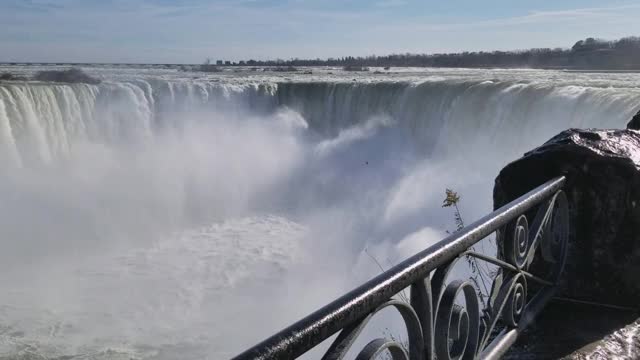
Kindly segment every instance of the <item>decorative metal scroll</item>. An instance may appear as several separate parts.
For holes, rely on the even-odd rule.
[[[294,358],[331,336],[336,330],[341,332],[323,356],[325,360],[343,359],[372,317],[384,308],[393,308],[402,316],[408,335],[408,343],[402,343],[397,340],[380,338],[370,341],[356,356],[357,360],[375,359],[385,352],[392,360],[451,360],[501,357],[515,341],[518,335],[541,310],[552,295],[564,267],[568,237],[568,205],[566,195],[560,190],[565,178],[558,178],[547,183],[473,224],[462,234],[445,239],[439,244],[406,261],[366,284],[262,343],[240,355],[235,359],[269,359]],[[452,270],[458,261],[470,259],[491,264],[495,269],[490,290],[485,295],[476,282],[468,280],[450,279]],[[472,245],[494,232],[497,232],[498,255],[493,257],[474,251]],[[414,280],[407,284],[410,289],[410,302],[398,300],[394,296],[407,279]],[[381,302],[361,317],[351,320],[349,316],[376,302]],[[443,258],[447,258],[438,266],[428,266]],[[463,248],[453,254],[449,254],[458,245]],[[385,287],[394,289],[392,293],[384,293]]]

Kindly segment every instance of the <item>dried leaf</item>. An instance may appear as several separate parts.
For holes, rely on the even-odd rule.
[[[460,196],[454,191],[450,189],[446,189],[446,198],[444,199],[442,207],[450,207],[456,205],[460,200]]]

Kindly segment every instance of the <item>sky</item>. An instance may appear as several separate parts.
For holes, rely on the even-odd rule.
[[[0,62],[202,63],[207,58],[225,60],[317,58],[405,53],[430,53],[487,50],[510,50],[537,47],[571,47],[577,40],[589,37],[611,39],[640,34],[640,5],[637,0],[593,1],[589,0],[276,0],[0,0]]]

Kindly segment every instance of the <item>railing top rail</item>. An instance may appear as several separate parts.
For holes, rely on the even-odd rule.
[[[560,190],[566,181],[565,177],[557,177],[545,183],[453,234],[395,266],[304,318],[235,357],[234,360],[263,359],[285,359],[298,357],[347,326],[366,316],[393,296],[413,283],[426,276],[432,271],[450,261],[473,245],[530,209],[539,204]]]

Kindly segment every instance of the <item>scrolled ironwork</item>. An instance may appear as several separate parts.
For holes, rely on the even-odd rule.
[[[480,323],[480,312],[476,290],[470,282],[464,282],[460,280],[449,283],[443,291],[436,308],[435,335],[434,341],[437,358],[445,360],[470,359],[474,358],[478,346]],[[455,302],[459,294],[463,294],[465,305],[464,307],[459,305]]]
[[[340,332],[324,355],[323,360],[343,360],[373,316],[386,308],[393,308],[400,314],[407,330],[408,343],[382,338],[371,340],[357,355],[357,360],[374,359],[385,353],[393,360],[459,360],[483,358],[499,358],[515,341],[518,335],[538,314],[552,295],[564,267],[568,235],[568,201],[561,188],[566,180],[562,177],[551,180],[420,253],[415,255],[270,338],[239,355],[234,359],[286,359],[298,357],[334,334]],[[454,266],[463,259],[488,263],[495,267],[490,290],[480,289],[477,281],[450,279]],[[474,251],[471,246],[495,232],[499,246],[496,257]],[[393,298],[406,288],[410,288],[410,303]]]
[[[524,277],[520,276],[517,281],[513,284],[513,287],[510,292],[503,313],[503,317],[505,321],[509,326],[516,327],[521,317],[525,310],[527,295],[526,279]]]
[[[387,350],[391,356],[391,360],[409,360],[409,356],[404,346],[399,342],[382,338],[379,338],[372,341],[364,347],[364,349],[360,352],[356,358],[356,360],[372,360],[377,358],[381,354]]]
[[[529,228],[526,216],[520,215],[513,226],[513,229],[508,229],[513,232],[512,236],[507,239],[504,243],[505,251],[505,255],[511,264],[515,265],[520,270],[526,263],[529,250],[531,244],[529,240]]]
[[[334,342],[323,358],[323,360],[334,360],[343,359],[353,344],[355,340],[374,315],[387,308],[394,308],[401,316],[406,327],[407,334],[409,334],[409,349],[403,349],[410,352],[413,356],[407,357],[407,360],[417,360],[422,358],[416,356],[424,351],[424,339],[420,319],[412,306],[404,301],[396,300],[390,300],[379,307],[349,328],[345,328]],[[394,352],[396,347],[396,341],[385,341],[384,345],[382,349],[374,348],[381,351],[387,348]],[[368,346],[367,351],[360,354],[368,353],[374,349],[371,341]],[[375,343],[382,346],[380,342]]]

